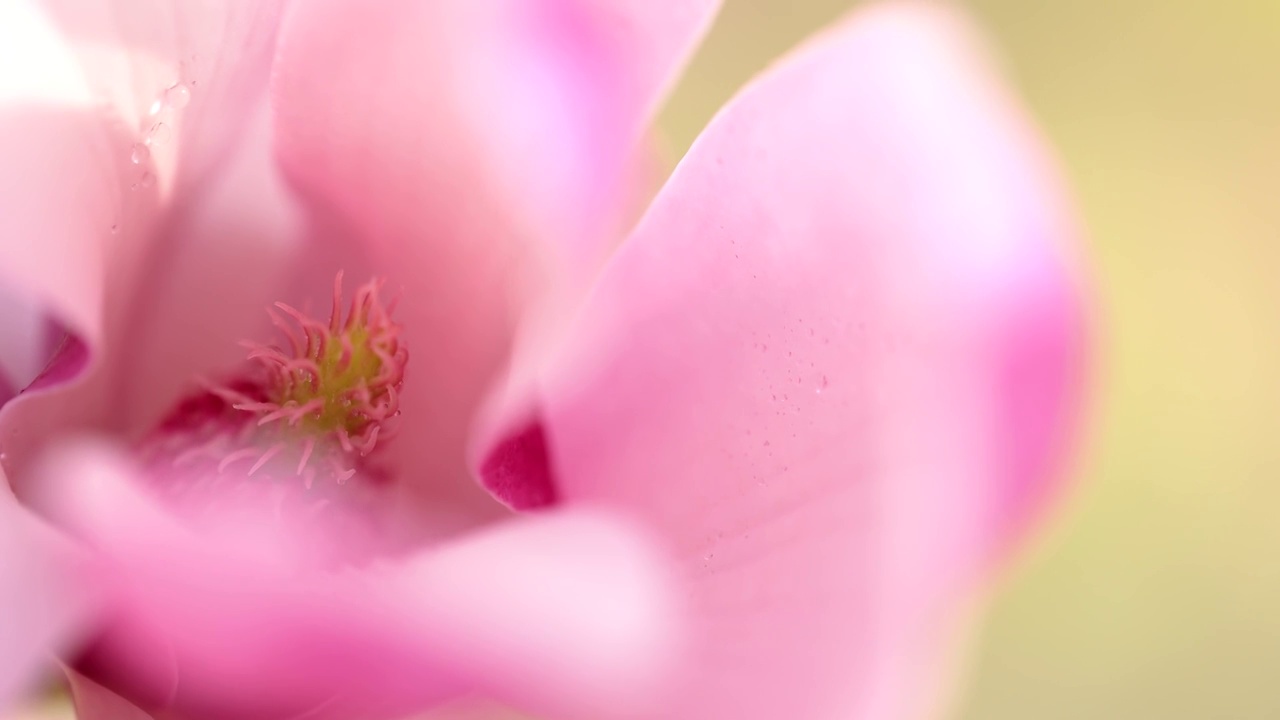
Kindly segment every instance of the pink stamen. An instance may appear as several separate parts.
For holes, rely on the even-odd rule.
[[[302,454],[297,466],[296,475],[301,475],[311,457],[316,445],[315,438],[308,437],[304,442]],[[306,487],[310,488],[309,481]]]
[[[306,403],[296,409],[289,421],[289,425],[295,426],[308,415],[313,413],[319,414],[323,411],[325,402],[321,399],[317,398]]]
[[[290,377],[295,379],[304,375],[309,375],[313,393],[318,391],[322,376],[318,365],[312,360],[308,358],[297,358],[290,360],[284,369]]]
[[[317,477],[341,483],[354,476],[367,456],[396,436],[396,427],[385,423],[400,414],[400,388],[408,355],[401,342],[402,328],[390,319],[400,299],[399,295],[385,306],[378,298],[386,282],[376,278],[354,289],[346,317],[342,316],[344,273],[335,274],[331,312],[326,324],[316,321],[294,306],[280,301],[266,309],[272,323],[284,338],[279,345],[243,341],[256,374],[230,388],[207,383],[213,396],[227,404],[212,409],[233,409],[249,415],[215,433],[226,445],[217,449],[207,446],[189,447],[183,442],[164,453],[178,453],[176,462],[216,462],[220,474],[233,463],[252,457],[251,476],[292,446],[299,449],[295,472],[309,489]]]
[[[343,333],[342,338],[342,353],[338,361],[337,372],[342,373],[349,369],[355,350],[351,339],[349,335]]]
[[[284,448],[284,443],[277,443],[266,450],[261,457],[247,472],[247,476],[252,476],[272,458]]]
[[[377,440],[380,429],[380,426],[375,424],[372,427],[360,451],[361,456],[367,456],[373,449],[376,445]]]
[[[280,366],[287,366],[290,360],[283,352],[276,348],[257,346],[247,356],[247,360],[262,360],[270,362]]]
[[[399,411],[399,394],[394,385],[388,385],[386,389],[386,394],[387,398],[384,407],[386,411],[385,417],[389,417],[395,414]]]
[[[343,271],[339,271],[335,276],[333,297],[329,328],[332,334],[337,334],[339,330],[342,294],[342,289]]]
[[[340,445],[344,451],[350,453],[354,452],[354,447],[348,432],[344,427],[337,430],[337,435]]]
[[[275,410],[278,406],[272,403],[268,403],[253,401],[248,401],[232,405],[234,409],[250,412],[270,412]]]
[[[295,356],[301,354],[303,349],[301,342],[298,340],[292,329],[274,309],[268,307],[267,312],[273,324],[277,327],[290,343],[292,351]]]
[[[297,325],[305,331],[311,325],[315,323],[300,311],[289,305],[283,302],[277,301],[274,306],[294,320]]]
[[[223,473],[232,464],[240,460],[256,456],[260,451],[256,448],[250,447],[237,450],[226,455],[219,463],[217,469],[219,473]]]
[[[292,405],[287,405],[271,412],[259,419],[257,425],[262,426],[289,417],[293,414],[296,406]]]
[[[251,404],[256,402],[247,395],[225,387],[210,384],[207,388],[207,390],[233,406],[236,404]]]

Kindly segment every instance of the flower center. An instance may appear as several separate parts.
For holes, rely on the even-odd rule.
[[[400,339],[401,326],[391,320],[394,304],[384,306],[378,294],[385,282],[375,279],[358,288],[344,317],[342,310],[342,273],[335,278],[332,312],[325,324],[282,302],[267,311],[283,335],[283,346],[245,342],[252,365],[223,384],[208,384],[207,391],[183,400],[157,429],[143,440],[138,450],[159,475],[186,481],[169,484],[175,493],[188,494],[193,487],[247,481],[280,481],[301,478],[307,491],[318,481],[342,485],[359,471],[378,476],[366,457],[391,438],[408,354]]]
[[[346,451],[367,455],[386,434],[387,421],[399,414],[398,391],[403,381],[407,352],[399,341],[401,327],[390,320],[391,309],[383,306],[378,296],[383,281],[374,279],[357,290],[344,322],[341,312],[342,273],[335,280],[333,306],[328,324],[321,323],[282,302],[274,306],[297,326],[292,328],[279,313],[268,311],[288,342],[289,350],[250,343],[249,359],[260,362],[267,374],[266,402],[244,398],[233,407],[258,415],[260,425],[280,421],[309,437],[330,436]]]

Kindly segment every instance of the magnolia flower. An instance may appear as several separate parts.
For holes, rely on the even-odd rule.
[[[962,608],[1054,494],[1080,393],[1085,341],[1074,223],[1045,150],[954,11],[916,2],[858,9],[763,73],[718,113],[629,231],[625,222],[645,195],[646,141],[653,113],[715,13],[715,0],[553,0],[214,2],[17,0],[0,6],[0,305],[6,325],[0,357],[10,389],[0,410],[0,459],[11,493],[0,504],[0,695],[23,692],[53,648],[68,674],[81,718],[400,717],[474,694],[548,717],[886,718],[918,716],[934,702]]]

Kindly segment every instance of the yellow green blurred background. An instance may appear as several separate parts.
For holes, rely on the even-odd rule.
[[[1075,495],[1007,583],[977,644],[956,715],[965,720],[1280,718],[1280,388],[1280,0],[973,0],[967,3],[986,28],[1012,79],[1058,150],[1091,233],[1088,245],[1098,289],[1101,349],[1091,445]],[[720,21],[662,117],[674,149],[682,152],[717,107],[770,60],[851,6],[846,0],[727,0]]]

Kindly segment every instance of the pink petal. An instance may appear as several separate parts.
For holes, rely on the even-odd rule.
[[[141,289],[163,268],[160,254],[167,214],[193,194],[240,135],[255,97],[264,94],[280,3],[153,2],[18,1],[0,10],[0,84],[0,212],[6,231],[0,244],[0,279],[21,301],[17,306],[38,317],[46,312],[73,336],[68,346],[82,365],[71,369],[59,359],[58,384],[45,372],[40,393],[30,393],[4,406],[0,419],[10,477],[21,491],[23,468],[38,445],[64,426],[117,420],[113,401],[135,350],[126,339],[139,308],[155,299]],[[54,387],[71,378],[81,381],[73,387]]]
[[[41,674],[53,669],[52,653],[66,648],[77,642],[96,604],[96,597],[78,572],[80,560],[69,546],[50,529],[17,504],[7,490],[0,489],[0,710],[6,709],[23,693],[30,691]]]
[[[642,537],[607,516],[589,512],[558,513],[516,522],[411,556],[333,572],[300,569],[271,528],[228,524],[198,536],[182,526],[133,485],[126,470],[108,454],[87,448],[63,453],[43,478],[43,507],[102,554],[104,577],[116,603],[111,627],[79,667],[94,680],[123,693],[142,708],[193,718],[289,717],[310,710],[318,717],[399,717],[464,692],[478,692],[548,711],[594,712],[614,702],[637,703],[651,694],[671,651],[670,604],[659,563]]]
[[[43,304],[24,293],[18,292],[0,282],[0,327],[5,331],[0,336],[0,406],[38,376],[49,359],[52,344],[60,340],[63,331],[49,320]]]
[[[863,10],[824,33],[746,89],[705,131],[602,277],[553,372],[544,377],[540,426],[509,417],[523,452],[499,445],[481,458],[508,454],[502,467],[517,468],[544,452],[549,466],[528,474],[532,490],[511,473],[485,482],[511,503],[542,497],[607,503],[636,512],[680,550],[695,612],[698,648],[686,683],[659,718],[883,718],[912,716],[932,699],[937,643],[954,629],[959,604],[1056,480],[1080,391],[1084,347],[1081,292],[1075,269],[1075,226],[1040,140],[988,70],[961,17],[928,4],[900,3]]]
[[[372,4],[354,0],[325,0],[298,5],[287,19],[273,88],[281,164],[328,224],[348,225],[351,241],[367,249],[369,266],[405,290],[399,312],[414,356],[404,398],[404,435],[415,442],[399,444],[401,469],[429,486],[432,493],[466,493],[462,450],[474,408],[508,352],[517,316],[547,287],[586,271],[611,243],[609,234],[625,198],[626,161],[654,105],[709,19],[715,2],[614,4],[560,0],[425,3],[402,0]]]
[[[244,338],[267,340],[275,335],[264,309],[279,300],[293,300],[286,293],[296,267],[310,268],[309,248],[302,242],[299,210],[270,153],[270,116],[264,99],[224,161],[182,206],[176,207],[161,232],[163,245],[155,260],[156,272],[139,291],[140,300],[124,342],[131,352],[117,379],[119,422],[127,433],[148,431],[160,417],[171,410],[176,398],[192,391],[195,377],[220,378],[245,362]]]

